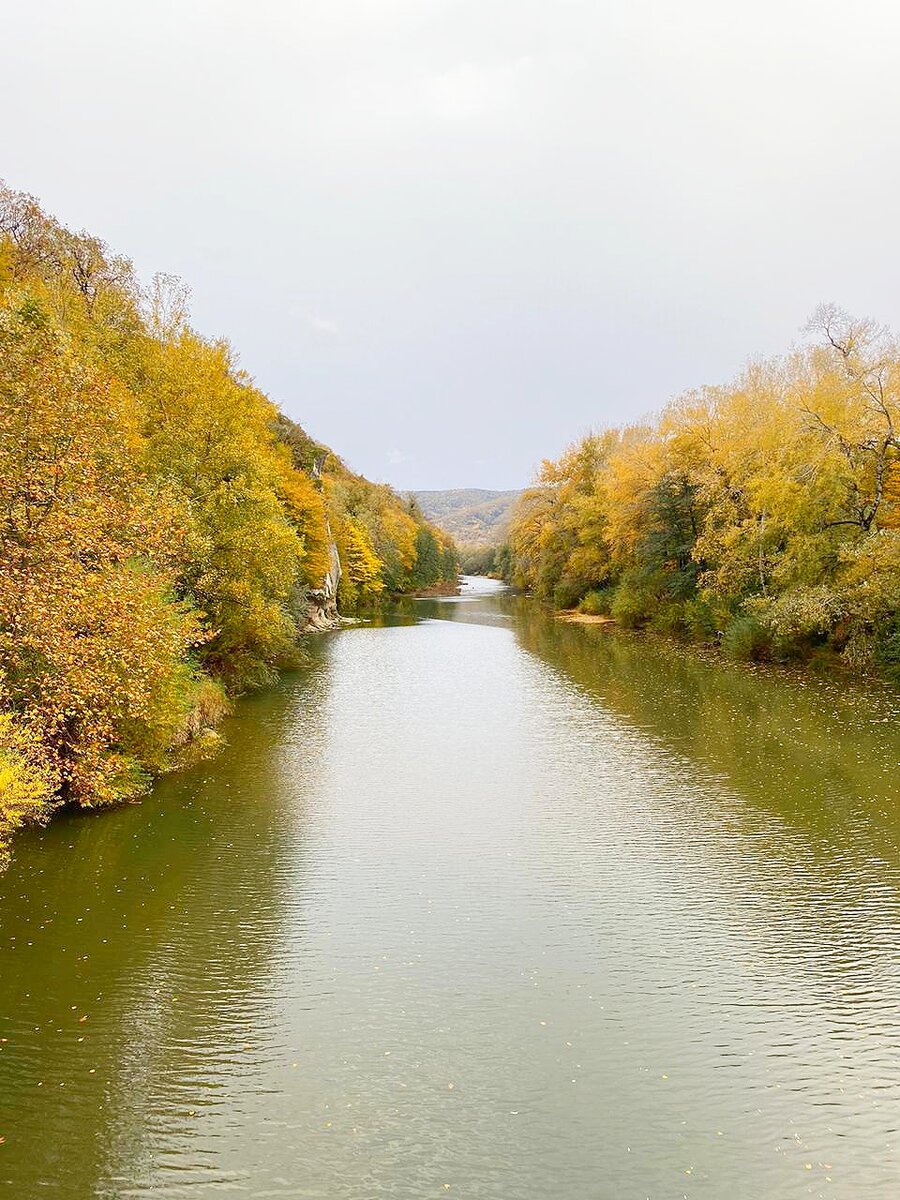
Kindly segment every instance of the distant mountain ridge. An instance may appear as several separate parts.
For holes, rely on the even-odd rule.
[[[521,494],[521,489],[499,491],[486,489],[468,488],[462,489],[416,491],[412,493],[426,518],[445,532],[450,534],[460,546],[498,545],[503,539],[513,505]]]

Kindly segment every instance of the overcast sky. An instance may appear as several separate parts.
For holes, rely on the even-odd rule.
[[[401,487],[519,486],[540,462],[586,431],[653,411],[684,388],[727,379],[751,356],[787,349],[816,304],[825,299],[900,327],[900,6],[892,2],[673,0],[323,0],[49,0],[28,4],[3,4],[1,178],[34,194],[64,223],[96,233],[133,259],[144,277],[161,270],[181,275],[192,289],[194,322],[202,332],[228,335],[259,384],[293,417],[363,472]]]

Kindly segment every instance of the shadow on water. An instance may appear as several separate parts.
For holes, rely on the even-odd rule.
[[[831,841],[836,834],[870,839],[872,853],[900,863],[900,694],[884,684],[818,676],[798,670],[730,663],[695,647],[648,635],[566,622],[525,596],[494,590],[461,603],[418,601],[420,618],[509,625],[520,645],[634,729],[709,772],[746,801],[765,807]]]
[[[587,723],[599,728],[607,716],[614,718],[618,752],[631,739],[634,771],[643,779],[637,806],[655,824],[655,837],[671,863],[687,876],[700,863],[693,885],[698,893],[712,885],[730,905],[739,923],[748,918],[747,937],[759,938],[767,950],[839,989],[854,975],[862,988],[879,972],[893,973],[893,922],[900,877],[900,697],[885,685],[730,663],[696,648],[665,639],[565,621],[527,597],[493,589],[486,594],[477,591],[455,604],[422,600],[417,608],[421,619],[508,626],[520,646],[587,701]],[[657,798],[649,786],[655,763],[665,781]],[[753,895],[748,894],[747,868],[753,863]],[[698,841],[694,846],[687,826],[693,818]]]
[[[275,689],[243,699],[224,729],[226,745],[215,759],[161,781],[145,802],[114,811],[66,816],[19,839],[12,865],[0,884],[0,1134],[5,1136],[0,1176],[18,1200],[40,1195],[119,1197],[128,1184],[175,1160],[189,1132],[196,1139],[192,1152],[177,1164],[184,1181],[214,1160],[196,1140],[217,1110],[228,1106],[272,1054],[266,1019],[266,999],[287,920],[295,940],[303,935],[304,911],[293,902],[302,891],[307,832],[306,798],[323,736],[321,718],[327,674],[316,660],[301,678],[288,677]]]

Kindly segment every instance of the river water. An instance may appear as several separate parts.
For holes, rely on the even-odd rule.
[[[0,1189],[11,1197],[314,1198],[318,1200],[620,1200],[866,1198],[900,1196],[900,720],[890,692],[723,664],[655,640],[565,624],[486,580],[469,580],[460,598],[410,603],[384,623],[311,639],[309,667],[239,704],[218,757],[162,782],[141,806],[67,818],[18,838],[12,867],[0,881]]]

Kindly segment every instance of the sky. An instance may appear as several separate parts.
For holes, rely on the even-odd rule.
[[[143,278],[160,271],[181,275],[192,291],[193,324],[205,334],[227,336],[260,386],[289,414],[369,477],[403,488],[514,487],[526,484],[540,463],[589,430],[646,416],[684,389],[728,380],[750,359],[789,349],[816,305],[827,300],[900,329],[900,7],[892,1],[720,0],[202,0],[45,0],[33,5],[1,0],[4,47],[0,179],[35,196],[64,224],[95,233],[132,259]]]

